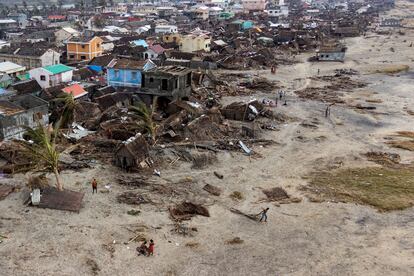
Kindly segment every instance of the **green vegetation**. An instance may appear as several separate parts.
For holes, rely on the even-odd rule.
[[[381,211],[389,211],[403,209],[410,207],[414,205],[414,167],[395,168],[375,167],[369,167],[367,168],[344,169],[328,172],[320,172],[315,174],[311,177],[310,184],[304,189],[311,192],[310,198],[312,201],[333,200],[344,202],[353,202],[370,205]]]

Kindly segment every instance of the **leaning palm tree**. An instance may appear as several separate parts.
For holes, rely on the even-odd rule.
[[[75,110],[78,104],[74,97],[72,93],[64,93],[60,95],[53,101],[60,103],[59,102],[64,104],[62,113],[60,118],[62,127],[68,127],[74,120],[74,116]]]
[[[146,104],[142,102],[140,102],[136,105],[129,108],[130,113],[131,112],[142,122],[145,129],[151,137],[153,143],[155,145],[158,126],[154,121],[153,116],[155,112],[157,99],[155,97],[154,99],[152,107],[153,108],[148,108]]]
[[[59,169],[59,153],[56,148],[56,140],[59,130],[60,120],[53,129],[52,125],[44,126],[39,123],[37,128],[23,127],[26,131],[26,136],[30,139],[29,142],[21,142],[21,144],[34,159],[38,161],[38,169],[45,169],[53,173],[55,177],[56,181],[56,186],[58,190],[63,190],[63,185],[60,180]]]

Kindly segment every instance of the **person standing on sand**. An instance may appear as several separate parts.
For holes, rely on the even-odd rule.
[[[269,209],[270,208],[265,208],[267,209],[263,209],[258,215],[260,215],[261,216],[259,222],[263,222],[261,221],[267,222],[267,213]]]
[[[92,184],[93,193],[97,193],[97,181],[94,177],[93,179]]]
[[[150,243],[148,249],[148,256],[153,256],[154,254],[154,250],[155,244],[153,240],[151,238]]]

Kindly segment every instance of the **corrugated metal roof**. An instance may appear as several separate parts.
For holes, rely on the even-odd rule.
[[[58,65],[53,65],[44,67],[44,69],[45,69],[53,74],[58,74],[69,71],[73,70],[72,68],[62,64],[56,64]]]

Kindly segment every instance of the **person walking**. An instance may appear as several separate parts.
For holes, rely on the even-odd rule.
[[[92,184],[93,193],[97,193],[97,181],[94,177],[93,179]]]
[[[263,222],[261,221],[267,222],[267,213],[269,209],[270,208],[265,208],[267,209],[263,209],[259,214],[261,216],[259,222]]]

